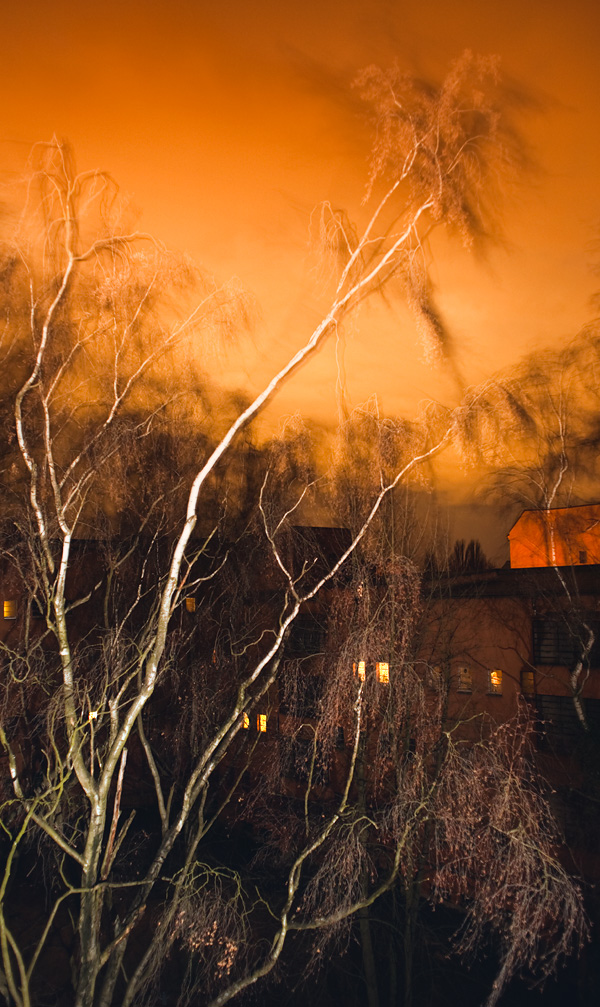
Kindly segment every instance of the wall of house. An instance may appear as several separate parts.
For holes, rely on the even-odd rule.
[[[532,511],[524,511],[509,533],[510,563],[512,569],[557,566],[573,566],[600,563],[600,504],[577,507]]]

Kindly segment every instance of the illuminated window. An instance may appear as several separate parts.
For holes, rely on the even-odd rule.
[[[458,669],[458,692],[467,693],[472,693],[472,673],[470,668],[466,667],[462,667]]]
[[[17,619],[17,605],[16,600],[12,599],[10,600],[4,600],[3,605],[3,613],[5,619]]]
[[[188,612],[192,613],[196,611],[196,601],[195,597],[186,597],[185,602],[185,607]]]
[[[500,695],[502,694],[502,670],[494,669],[489,671],[489,683],[488,692],[489,694]]]
[[[266,714],[257,714],[257,731],[260,733],[266,733],[267,729],[267,718]]]
[[[247,713],[243,713],[242,718],[242,725],[243,729],[249,729],[250,725],[250,721],[249,717]]]
[[[353,672],[355,676],[357,675],[359,680],[364,683],[366,676],[366,665],[365,661],[360,661],[353,663]]]
[[[383,684],[389,684],[389,663],[385,662],[377,662],[376,667],[376,672],[378,681]]]
[[[535,696],[535,676],[533,670],[522,669],[520,674],[521,688],[522,694],[526,696]]]

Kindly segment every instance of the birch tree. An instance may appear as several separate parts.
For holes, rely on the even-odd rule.
[[[215,610],[227,626],[227,601],[212,609],[204,600],[228,555],[214,548],[219,528],[205,529],[217,477],[243,434],[285,382],[300,372],[359,302],[398,281],[415,309],[427,347],[444,356],[444,329],[432,303],[423,247],[433,228],[447,225],[468,242],[486,233],[488,197],[509,150],[510,130],[503,130],[493,64],[467,56],[457,63],[438,89],[393,71],[367,70],[358,81],[375,117],[377,131],[368,189],[370,211],[360,229],[326,203],[319,209],[320,237],[334,264],[330,304],[315,328],[221,435],[190,440],[198,457],[141,508],[150,474],[130,462],[160,427],[171,392],[161,370],[189,332],[214,334],[246,314],[240,292],[197,277],[198,300],[188,312],[173,308],[188,287],[191,271],[146,234],[119,227],[116,190],[109,176],[98,171],[77,173],[67,147],[55,141],[35,148],[22,211],[3,247],[3,337],[11,372],[13,431],[6,462],[11,491],[4,563],[19,600],[19,617],[2,644],[5,678],[1,734],[12,787],[2,806],[6,860],[0,887],[0,947],[9,996],[20,1007],[37,1003],[58,935],[66,932],[73,1003],[78,1007],[126,1006],[146,1002],[160,968],[201,953],[214,964],[202,996],[219,1006],[244,992],[276,967],[292,930],[322,929],[370,904],[397,878],[403,846],[395,835],[387,878],[371,889],[324,909],[317,899],[298,920],[308,864],[325,853],[350,808],[364,720],[364,688],[356,686],[348,718],[349,758],[341,794],[295,847],[275,901],[258,896],[253,916],[237,870],[204,855],[208,835],[228,814],[255,755],[242,734],[277,682],[284,644],[302,610],[334,580],[365,537],[392,490],[452,443],[468,443],[479,420],[512,405],[501,385],[471,392],[458,407],[430,409],[405,428],[396,467],[387,467],[345,549],[328,569],[309,577],[294,575],[278,545],[279,528],[293,520],[298,501],[271,524],[264,491],[257,500],[264,544],[280,583],[277,607],[252,639],[223,657],[213,633]],[[176,778],[169,765],[173,744],[185,745],[165,712],[174,669],[181,679],[190,667],[198,676],[206,714]],[[45,915],[27,934],[8,898],[20,856],[26,860],[37,847],[49,881]],[[131,792],[152,794],[152,825],[141,826],[143,800],[132,801]],[[187,641],[182,619],[195,608],[200,629]],[[253,944],[246,929],[257,915],[266,940]],[[115,533],[122,514],[128,518],[128,537]],[[577,912],[566,936],[582,928]],[[578,901],[567,885],[563,899]]]

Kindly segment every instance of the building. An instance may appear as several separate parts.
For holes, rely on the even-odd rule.
[[[573,507],[523,511],[508,534],[510,549],[510,565],[512,569],[533,568],[556,566],[562,567],[600,564],[600,503]]]

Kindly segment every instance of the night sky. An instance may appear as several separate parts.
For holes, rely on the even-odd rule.
[[[321,309],[307,248],[308,220],[315,203],[326,198],[356,215],[364,192],[370,141],[369,128],[350,85],[358,70],[371,62],[386,66],[396,58],[403,67],[438,78],[464,49],[500,55],[503,69],[528,101],[520,124],[539,166],[505,190],[502,238],[478,260],[456,243],[437,238],[431,249],[436,296],[453,333],[465,380],[478,381],[533,349],[569,338],[595,314],[591,299],[599,287],[600,186],[597,173],[600,162],[600,7],[592,0],[525,0],[394,3],[384,0],[283,4],[268,0],[249,2],[72,2],[3,4],[0,164],[9,174],[23,166],[31,142],[57,135],[73,142],[79,168],[108,168],[140,211],[140,226],[191,255],[222,280],[234,274],[257,296],[261,317],[252,336],[209,362],[215,376],[230,387],[255,388],[307,336]],[[369,305],[347,330],[346,362],[350,400],[354,405],[376,392],[385,412],[411,411],[425,395],[449,400],[456,392],[449,376],[439,369],[434,376],[421,358],[411,316],[399,305]],[[270,421],[297,410],[327,424],[335,419],[335,360],[331,345],[284,389],[270,410]]]

